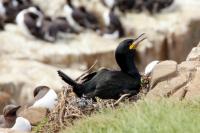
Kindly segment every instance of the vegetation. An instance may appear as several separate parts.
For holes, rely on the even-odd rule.
[[[110,109],[107,109],[99,113],[95,114],[90,117],[75,122],[74,126],[68,128],[63,131],[63,133],[200,133],[200,127],[199,125],[200,121],[200,101],[190,102],[185,101],[177,102],[163,100],[160,101],[140,101],[135,104],[121,105],[118,109],[114,110]]]

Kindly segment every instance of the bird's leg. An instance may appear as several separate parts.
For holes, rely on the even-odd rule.
[[[123,94],[114,104],[115,107],[118,103],[119,105],[120,100],[121,101],[126,97],[132,95],[130,94]]]

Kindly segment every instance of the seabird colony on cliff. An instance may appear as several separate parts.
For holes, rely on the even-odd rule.
[[[99,12],[87,9],[87,7],[83,5],[75,6],[72,0],[67,0],[63,8],[63,16],[52,17],[48,16],[36,5],[30,0],[0,0],[0,30],[3,30],[6,23],[15,23],[19,26],[21,30],[26,36],[33,37],[43,40],[51,42],[57,41],[56,40],[61,37],[64,37],[71,34],[74,35],[84,32],[84,30],[91,30],[95,32],[105,38],[115,39],[126,36],[126,32],[124,27],[120,19],[119,15],[119,11],[121,12],[120,14],[124,14],[133,10],[140,12],[143,11],[147,11],[152,14],[159,12],[163,9],[173,4],[173,0],[101,0],[101,4],[104,6],[104,10],[101,12]]]

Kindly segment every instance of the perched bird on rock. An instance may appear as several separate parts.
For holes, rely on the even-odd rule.
[[[52,109],[56,106],[58,97],[55,91],[46,86],[39,86],[35,88],[34,93],[33,91],[35,101],[31,107],[37,107],[46,108],[51,110]]]
[[[68,84],[72,86],[74,91],[78,97],[82,97],[84,95],[89,98],[93,98],[98,97],[104,99],[117,99],[122,95],[128,93],[131,95],[135,95],[140,91],[141,76],[138,70],[135,65],[134,60],[135,55],[136,53],[136,49],[140,42],[147,38],[143,34],[138,37],[139,38],[133,39],[126,39],[120,43],[115,52],[115,55],[116,61],[121,69],[122,70],[116,71],[114,70],[102,69],[96,72],[90,74],[85,77],[84,82],[80,84],[75,81],[61,71],[59,69],[58,73],[61,78]]]
[[[11,105],[6,105],[3,110],[3,115],[0,116],[0,127],[3,128],[9,128],[13,127],[13,126],[15,123],[17,116],[17,110],[22,106],[18,106],[10,104]]]

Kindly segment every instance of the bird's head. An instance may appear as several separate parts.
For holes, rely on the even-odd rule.
[[[11,105],[13,104],[9,105],[6,105],[3,110],[3,112],[4,118],[9,119],[16,118],[17,114],[16,114],[18,109],[22,106]]]
[[[45,86],[39,86],[35,88],[33,94],[35,98],[39,93],[40,92],[42,91],[47,92],[49,89],[49,87]]]
[[[146,39],[146,37],[144,33],[142,34],[141,35],[134,39],[126,39],[121,42],[118,47],[116,51],[118,53],[122,53],[120,54],[125,53],[123,54],[128,53],[131,51],[135,51],[135,50],[142,41]]]

